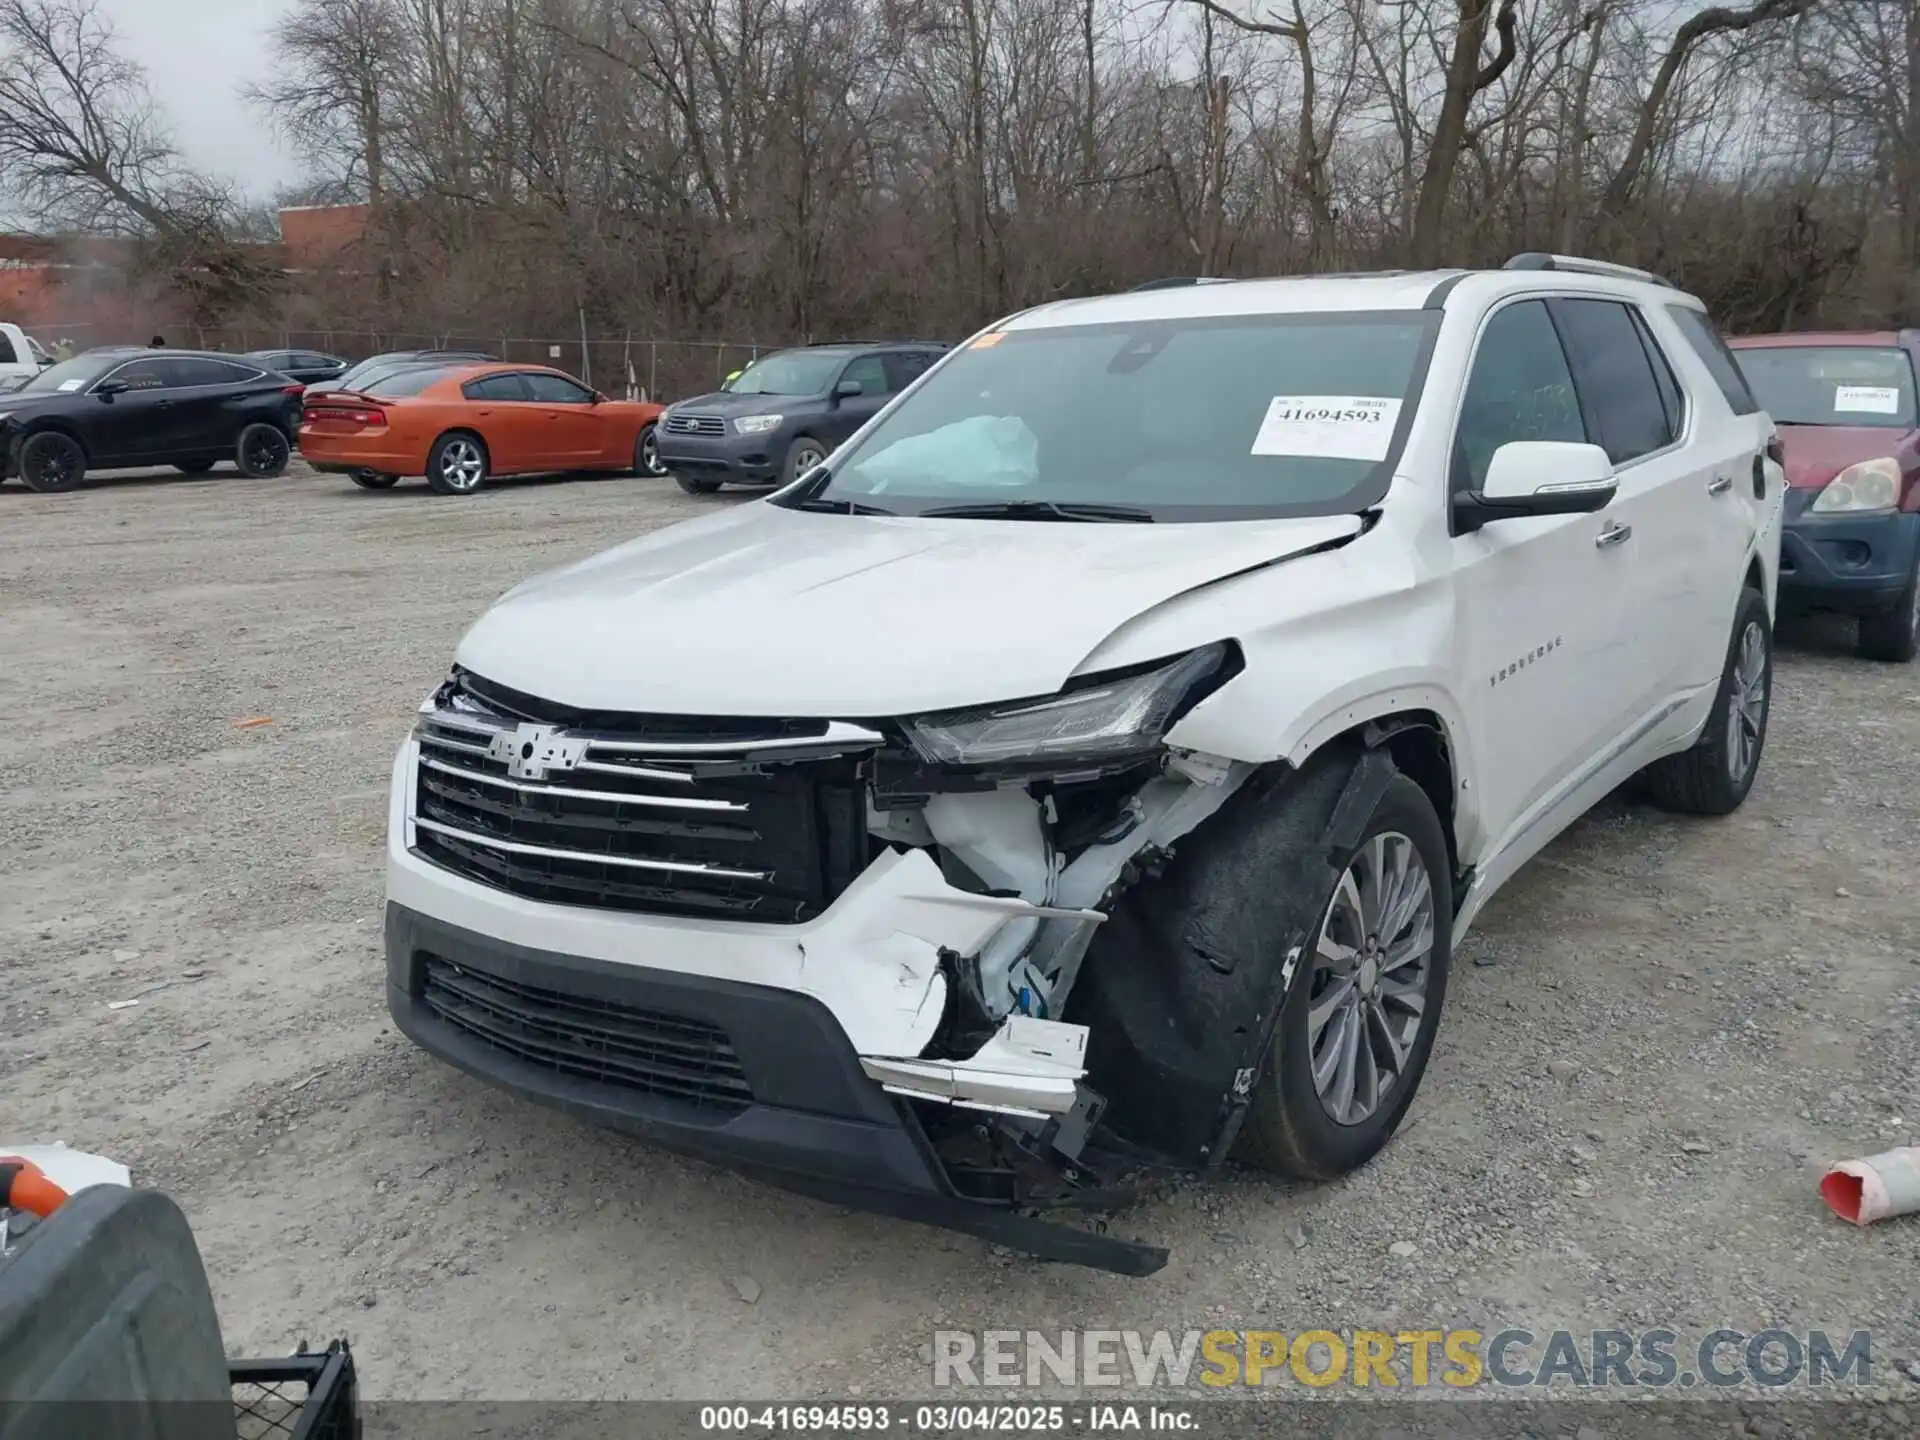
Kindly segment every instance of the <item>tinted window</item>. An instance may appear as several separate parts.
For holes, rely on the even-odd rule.
[[[884,356],[887,373],[888,389],[896,392],[903,389],[927,369],[935,358],[932,354],[925,352],[894,352]]]
[[[17,353],[10,339],[4,332],[0,332],[0,363],[8,364],[15,363],[22,358]]]
[[[1668,312],[1708,370],[1733,412],[1738,415],[1755,414],[1760,408],[1733,354],[1704,312],[1690,306],[1667,306]]]
[[[1735,351],[1742,371],[1759,402],[1777,424],[1910,427],[1916,424],[1915,376],[1908,354],[1898,348],[1854,346],[1755,346]]]
[[[298,352],[292,356],[291,363],[302,369],[317,369],[332,368],[343,364],[333,357],[313,352]]]
[[[1381,494],[1399,418],[1417,389],[1439,312],[1402,311],[1180,318],[1011,329],[980,338],[929,373],[885,420],[836,455],[820,498],[856,499],[902,513],[1011,501],[1130,505],[1169,521],[1343,513]]]
[[[170,384],[182,387],[230,385],[250,380],[263,373],[254,368],[216,360],[186,357],[177,357],[164,361]]]
[[[163,388],[175,383],[170,372],[172,362],[155,358],[133,361],[120,367],[107,377],[123,384],[130,390],[147,390]]]
[[[563,376],[540,372],[528,372],[523,378],[533,400],[548,403],[587,404],[593,401],[593,392],[574,381]]]
[[[444,367],[415,367],[397,371],[356,387],[358,393],[376,397],[397,397],[416,396],[448,374]]]
[[[1477,491],[1483,482],[1493,454],[1501,445],[1515,441],[1584,442],[1588,439],[1566,355],[1544,302],[1527,301],[1503,307],[1489,320],[1480,340],[1464,395],[1455,448],[1456,486]]]
[[[1656,387],[1671,433],[1677,437],[1683,432],[1685,423],[1685,395],[1658,341],[1651,332],[1645,316],[1635,308],[1630,314],[1653,371]]]
[[[527,400],[529,396],[520,376],[511,372],[486,376],[465,383],[461,389],[468,400],[515,401]]]
[[[888,388],[884,361],[880,355],[870,355],[857,358],[848,364],[838,380],[842,385],[850,382],[860,384],[862,394],[871,396],[885,394]]]
[[[283,369],[290,363],[290,358],[286,352],[250,352],[247,358],[266,368],[276,370]]]
[[[1552,305],[1576,371],[1580,400],[1597,439],[1617,465],[1672,444],[1676,433],[1660,393],[1648,352],[1629,307],[1616,301],[1556,300]]]

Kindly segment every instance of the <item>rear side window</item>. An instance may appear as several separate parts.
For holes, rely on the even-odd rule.
[[[370,383],[356,387],[359,392],[374,397],[395,398],[419,395],[428,387],[446,376],[445,369],[431,366],[406,369],[391,373]]]
[[[12,341],[4,332],[0,332],[0,363],[17,363],[21,358],[17,353]]]
[[[1582,408],[1597,439],[1615,464],[1622,464],[1672,444],[1677,433],[1640,330],[1628,306],[1613,300],[1554,300],[1553,308],[1574,367]]]
[[[202,358],[179,357],[164,361],[169,384],[181,387],[221,386],[241,383],[256,378],[263,373],[255,367]]]
[[[125,364],[101,379],[119,381],[130,390],[150,390],[163,388],[178,383],[171,375],[169,363],[158,359],[142,359]]]
[[[1731,351],[1704,312],[1687,306],[1670,305],[1667,311],[1711,375],[1735,415],[1757,414],[1759,407]]]
[[[526,401],[529,397],[521,376],[512,372],[485,376],[465,383],[462,388],[463,394],[467,399],[477,401]]]
[[[917,351],[891,352],[884,357],[889,389],[896,392],[902,390],[927,369],[935,358],[931,353]]]
[[[1455,443],[1456,487],[1479,491],[1494,453],[1501,445],[1516,441],[1584,442],[1588,439],[1566,354],[1544,302],[1532,300],[1509,305],[1492,315],[1481,337],[1466,387]]]

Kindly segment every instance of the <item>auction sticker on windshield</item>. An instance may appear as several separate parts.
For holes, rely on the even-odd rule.
[[[1385,459],[1402,403],[1398,398],[1351,396],[1282,396],[1273,398],[1250,451],[1255,455],[1338,458],[1369,461]]]
[[[1895,414],[1899,411],[1900,393],[1897,388],[1841,385],[1836,387],[1834,406],[1836,412]]]

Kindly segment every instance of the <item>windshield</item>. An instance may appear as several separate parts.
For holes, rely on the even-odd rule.
[[[831,478],[795,498],[819,506],[836,500],[901,513],[924,513],[960,506],[1024,505],[1035,518],[1063,518],[1049,506],[1123,506],[1157,520],[1198,520],[1342,513],[1372,503],[1385,491],[1382,467],[1425,366],[1438,312],[1404,311],[1205,318],[1019,330],[981,336],[936,369],[882,423],[833,461]]]
[[[730,393],[752,395],[822,395],[835,380],[848,358],[845,353],[794,351],[777,353],[756,362],[736,378],[727,388]]]
[[[1761,407],[1779,424],[1910,428],[1916,424],[1915,373],[1906,351],[1890,347],[1838,346],[1766,346],[1735,349],[1737,361]]]
[[[30,379],[19,393],[72,392],[81,391],[107,371],[128,360],[130,356],[123,353],[77,356],[44,369]]]

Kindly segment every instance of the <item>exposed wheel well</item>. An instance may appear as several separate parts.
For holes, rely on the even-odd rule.
[[[428,449],[429,464],[435,450],[446,440],[456,437],[470,439],[480,446],[483,455],[491,466],[491,452],[484,437],[478,432],[468,427],[451,427],[435,437]]]
[[[56,422],[42,423],[19,438],[15,445],[22,446],[39,434],[48,433],[57,433],[70,440],[79,447],[84,457],[91,463],[91,456],[89,448],[82,437],[67,425]]]
[[[1420,786],[1433,805],[1446,840],[1453,874],[1455,909],[1464,896],[1470,877],[1461,867],[1456,828],[1456,803],[1458,780],[1443,721],[1432,711],[1410,710],[1374,717],[1328,742],[1332,744],[1348,743],[1386,751],[1399,771]]]

